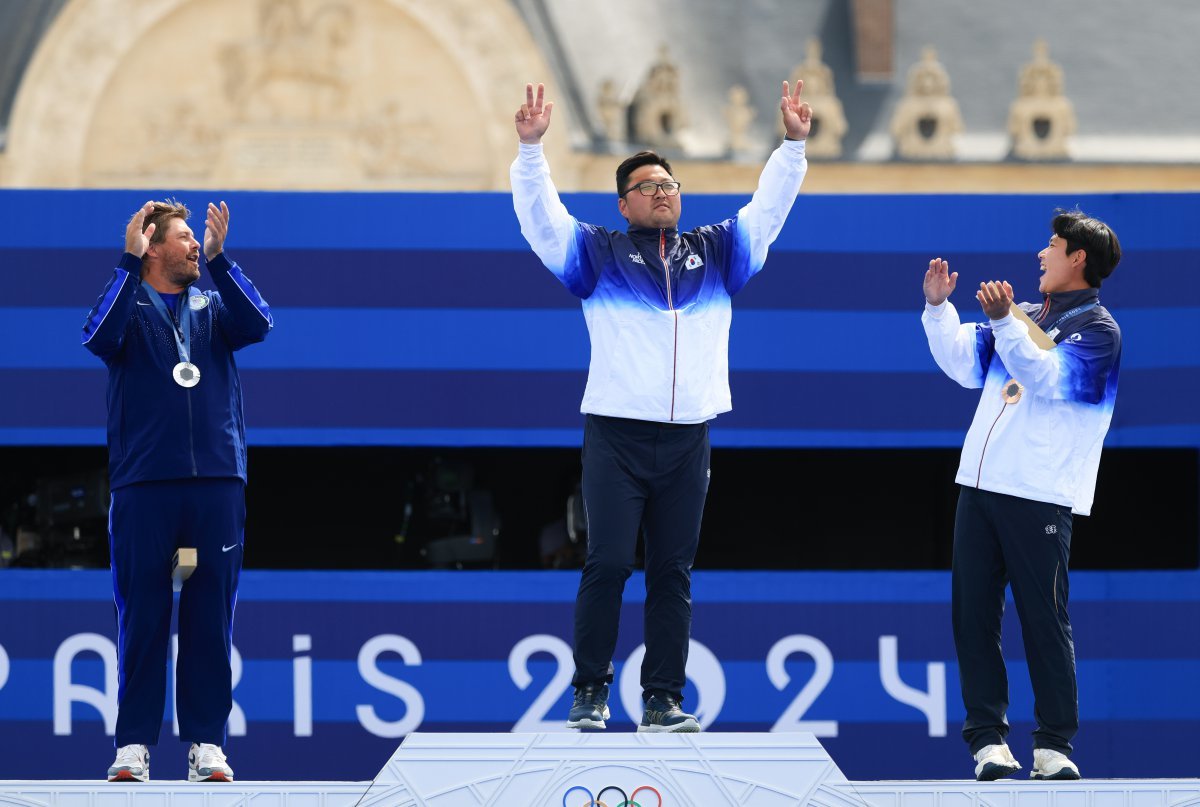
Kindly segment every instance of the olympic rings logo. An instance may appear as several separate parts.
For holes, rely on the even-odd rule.
[[[594,797],[591,791],[582,786],[573,786],[564,793],[562,807],[663,807],[663,800],[661,794],[654,788],[648,785],[644,785],[637,788],[630,795],[626,795],[625,791],[614,785],[603,787]],[[577,791],[586,795],[587,801],[572,804],[568,804],[568,796]],[[644,792],[652,793],[657,799],[657,805],[647,802],[637,802],[637,796]],[[622,801],[615,801],[610,804],[602,800],[605,795],[611,791],[619,795]]]

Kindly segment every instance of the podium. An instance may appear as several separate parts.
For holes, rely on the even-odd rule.
[[[1038,781],[1020,777],[995,781],[848,781],[812,733],[745,733],[650,734],[610,733],[486,734],[414,733],[405,739],[372,782],[265,782],[239,779],[232,783],[194,783],[156,780],[143,784],[113,784],[95,781],[0,781],[0,804],[4,807],[347,807],[821,807],[1195,807],[1200,804],[1200,779]]]
[[[795,807],[863,807],[845,786],[848,781],[815,737],[808,733],[714,733],[670,734],[589,732],[538,734],[410,734],[387,762],[361,802],[363,807],[476,807],[483,805],[520,805],[524,807],[626,807]]]

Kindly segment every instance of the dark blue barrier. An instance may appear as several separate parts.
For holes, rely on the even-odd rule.
[[[1051,196],[801,196],[763,271],[736,299],[730,361],[735,410],[714,423],[713,443],[720,446],[944,447],[960,445],[976,396],[944,378],[929,357],[919,322],[921,276],[930,256],[947,257],[961,274],[956,300],[965,317],[980,318],[970,290],[982,279],[1008,278],[1022,299],[1036,298],[1037,252],[1045,245],[1052,209],[1076,205],[1113,223],[1125,247],[1125,259],[1102,293],[1124,330],[1123,376],[1108,446],[1200,446],[1200,358],[1192,337],[1200,318],[1200,198],[1196,193]],[[196,211],[218,196],[229,201],[233,216],[228,249],[270,300],[279,326],[266,343],[242,351],[249,438],[256,445],[578,445],[581,431],[578,411],[588,360],[587,334],[578,305],[525,247],[506,194],[184,193],[178,195]],[[118,259],[126,217],[151,194],[143,191],[7,191],[0,191],[0,422],[0,444],[102,444],[104,368],[79,346],[79,328]],[[744,197],[695,195],[685,200],[683,226],[706,224],[734,214]],[[564,199],[578,218],[615,227],[621,224],[608,194],[575,194]]]
[[[570,638],[577,573],[299,573],[247,571],[243,577],[235,630],[238,675],[228,751],[239,776],[255,779],[370,779],[407,731],[513,731],[559,729],[569,704]],[[963,716],[949,622],[947,573],[708,573],[694,575],[695,619],[686,702],[713,731],[814,730],[850,778],[966,778],[973,764],[958,734]],[[1170,777],[1195,775],[1194,740],[1200,713],[1200,575],[1194,572],[1075,573],[1071,591],[1082,722],[1075,757],[1087,777]],[[97,778],[110,760],[115,703],[115,628],[109,576],[105,572],[9,571],[0,574],[0,778]],[[612,731],[634,730],[629,712],[639,708],[636,663],[641,637],[642,577],[630,580],[622,622]],[[1010,745],[1028,763],[1033,707],[1018,626],[1009,609],[1003,637],[1012,690]],[[154,753],[155,778],[182,778],[185,747],[172,736],[169,704],[162,738]]]

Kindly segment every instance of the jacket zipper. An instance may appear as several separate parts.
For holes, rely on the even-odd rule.
[[[991,434],[995,426],[1009,405],[1004,404],[990,428],[982,448],[977,472],[976,489],[980,489],[981,481],[982,465]]]
[[[670,420],[674,421],[674,411],[677,370],[678,322],[678,312],[674,309],[671,288],[671,282],[669,266],[665,250],[666,245],[664,229],[660,229],[660,257],[664,270],[667,294],[668,309],[672,311],[674,318],[672,384],[670,415]]]
[[[192,465],[192,473],[194,477],[198,476],[198,471],[194,449],[194,433],[193,416],[191,396],[191,389],[186,389],[185,393],[187,397],[188,411],[189,437],[189,447]]]
[[[188,412],[189,451],[191,460],[193,477],[198,477],[198,470],[195,456],[193,411],[191,397],[192,390],[189,388],[185,390]],[[175,316],[176,327],[179,328],[178,313]],[[178,304],[182,305],[182,301]],[[190,356],[186,358],[190,359]]]

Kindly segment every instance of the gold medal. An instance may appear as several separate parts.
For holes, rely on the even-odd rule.
[[[1024,387],[1014,379],[1010,379],[1004,383],[1002,390],[1002,397],[1006,405],[1017,403],[1021,398],[1023,393]]]

